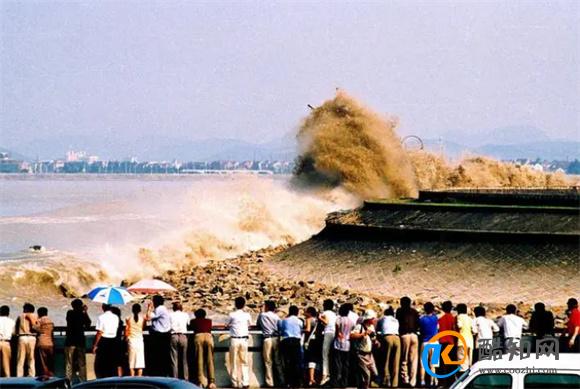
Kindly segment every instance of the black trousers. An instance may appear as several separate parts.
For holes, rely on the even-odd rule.
[[[146,365],[147,367],[147,374],[151,376],[168,377],[172,375],[171,362],[171,348],[170,344],[171,340],[171,332],[164,333],[153,331],[151,329],[149,339],[150,343],[146,353],[146,357],[148,356]]]
[[[119,351],[117,346],[118,344],[116,338],[107,338],[101,337],[96,351],[95,362],[95,373],[98,379],[99,378],[118,376],[117,367],[118,356],[116,355]]]
[[[338,388],[346,388],[349,384],[349,377],[350,361],[352,356],[350,351],[342,351],[334,349],[332,355],[331,384],[332,386]]]
[[[285,382],[291,387],[296,388],[300,387],[302,374],[301,357],[301,348],[300,339],[296,338],[286,338],[281,341],[280,346],[281,351],[284,361]]]
[[[459,365],[447,365],[441,360],[440,365],[437,369],[438,374],[445,375],[456,369]],[[455,379],[454,375],[443,379],[439,379],[439,385],[447,386],[451,386]],[[453,345],[453,348],[449,354],[450,360],[457,360],[457,345]],[[441,344],[442,348],[445,349],[447,346],[447,344]]]

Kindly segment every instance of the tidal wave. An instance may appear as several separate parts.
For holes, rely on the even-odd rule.
[[[41,215],[27,216],[13,216],[0,218],[0,231],[7,231],[31,245],[36,244],[46,246],[46,252],[37,252],[26,249],[0,256],[0,298],[33,299],[40,296],[81,295],[97,284],[117,284],[124,280],[130,282],[159,275],[168,270],[182,268],[214,259],[224,259],[264,247],[295,243],[307,239],[322,229],[327,212],[354,206],[359,202],[340,188],[318,192],[305,192],[292,188],[286,180],[258,177],[240,177],[233,179],[217,179],[187,182],[180,186],[143,193],[141,199],[131,195],[132,201],[98,202],[67,207]],[[100,182],[96,179],[93,186],[99,186]]]

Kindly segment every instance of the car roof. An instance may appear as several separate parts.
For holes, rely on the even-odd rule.
[[[73,388],[81,388],[85,386],[89,387],[93,384],[104,384],[109,383],[113,384],[120,383],[128,384],[133,383],[138,384],[136,383],[164,386],[168,386],[197,388],[198,387],[186,381],[180,380],[175,378],[161,377],[154,377],[144,376],[142,377],[111,377],[98,379],[84,382],[73,386]]]
[[[569,369],[577,369],[580,364],[580,354],[568,353],[560,353],[557,360],[554,355],[548,356],[543,355],[538,358],[532,353],[529,358],[521,359],[519,355],[515,355],[510,362],[508,354],[503,354],[501,359],[495,360],[486,360],[480,361],[473,365],[472,370],[484,368],[500,368],[504,367],[509,368],[527,367],[544,368]]]

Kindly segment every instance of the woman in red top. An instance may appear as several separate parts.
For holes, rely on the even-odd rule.
[[[197,384],[204,388],[208,387],[211,389],[216,388],[215,381],[214,362],[213,361],[214,346],[213,337],[211,333],[212,325],[212,321],[206,318],[206,311],[203,309],[197,309],[194,314],[195,318],[190,321],[190,328],[194,333],[194,337],[195,357],[197,365]]]

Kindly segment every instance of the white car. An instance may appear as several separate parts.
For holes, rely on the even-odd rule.
[[[450,388],[455,389],[461,389],[465,388],[474,389],[544,389],[553,388],[580,389],[580,354],[569,354],[561,353],[557,361],[554,356],[542,356],[537,359],[533,354],[528,358],[522,360],[516,357],[510,362],[505,354],[502,359],[494,361],[486,360],[476,363],[457,380]]]

